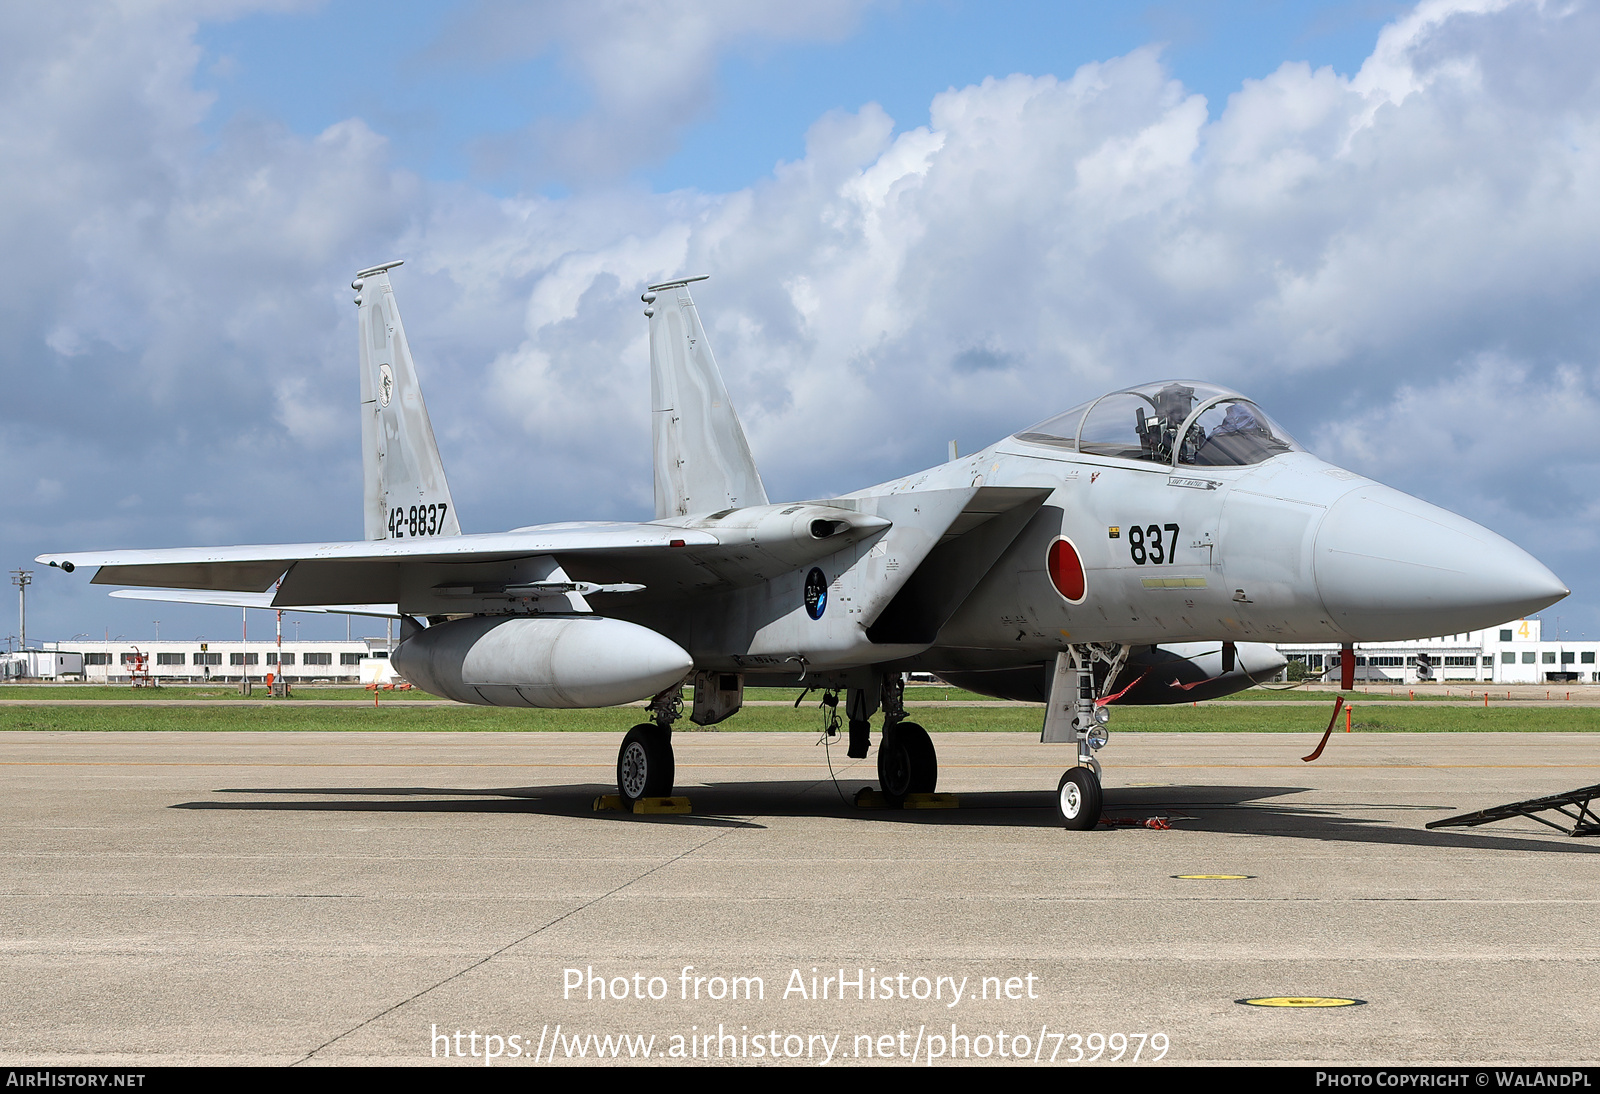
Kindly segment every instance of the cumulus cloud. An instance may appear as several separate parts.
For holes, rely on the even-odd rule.
[[[1592,486],[1600,475],[1600,385],[1600,370],[1560,364],[1537,378],[1529,365],[1494,353],[1484,353],[1431,380],[1403,384],[1389,402],[1322,425],[1315,436],[1318,448],[1340,464],[1380,476],[1399,468],[1430,495],[1453,508],[1492,514],[1496,524],[1533,529],[1539,540],[1577,533],[1567,548],[1589,553],[1600,543],[1600,500]]]
[[[462,184],[431,184],[393,168],[384,137],[356,118],[307,140],[260,123],[225,128],[215,145],[198,137],[192,10],[86,5],[72,23],[28,28],[32,66],[0,87],[0,246],[27,258],[0,271],[0,347],[19,394],[0,415],[0,437],[62,491],[29,490],[5,543],[26,557],[48,547],[336,537],[358,528],[353,310],[343,285],[361,264],[404,256],[394,280],[464,522],[474,531],[544,520],[648,515],[650,490],[643,285],[672,275],[712,273],[694,292],[773,497],[821,497],[938,463],[952,437],[966,452],[1111,387],[1169,376],[1203,377],[1247,390],[1314,450],[1489,524],[1530,547],[1570,582],[1600,629],[1583,555],[1592,551],[1600,347],[1586,308],[1600,284],[1600,96],[1593,64],[1600,19],[1590,6],[1430,0],[1387,28],[1355,75],[1289,63],[1210,105],[1174,80],[1152,48],[1059,74],[1009,75],[937,95],[928,126],[903,131],[875,104],[816,120],[801,158],[737,193],[656,193],[620,183],[579,189],[570,197],[496,197]],[[452,49],[565,50],[594,91],[596,132],[627,135],[638,104],[686,119],[708,102],[716,56],[750,41],[844,32],[857,8],[840,2],[807,28],[785,9],[735,4],[746,16],[690,18],[677,52],[644,34],[645,7],[558,5],[551,20],[490,35],[494,5],[458,29]],[[77,88],[53,74],[67,66],[111,73]],[[604,167],[606,156],[553,142],[551,153]]]
[[[484,143],[480,153],[492,168],[521,167],[535,174],[582,180],[611,177],[674,152],[682,131],[714,107],[719,64],[729,49],[760,50],[778,43],[832,41],[847,35],[871,0],[815,0],[801,5],[784,0],[700,0],[692,5],[656,0],[592,0],[576,4],[553,0],[480,0],[449,29],[433,52],[460,60],[510,61],[554,55],[587,92],[587,101],[576,118],[541,117],[524,132]]]

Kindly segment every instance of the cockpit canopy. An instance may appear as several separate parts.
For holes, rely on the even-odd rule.
[[[1018,440],[1081,452],[1173,466],[1249,466],[1285,452],[1304,450],[1279,426],[1243,395],[1215,385],[1185,380],[1152,383],[1104,395],[1015,435]]]

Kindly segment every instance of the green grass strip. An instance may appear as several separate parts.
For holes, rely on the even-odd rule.
[[[231,701],[242,699],[236,684],[179,685],[134,689],[126,685],[30,684],[0,686],[0,700],[50,699],[93,700],[145,699]],[[1356,702],[1468,701],[1471,687],[1452,685],[1450,695],[1432,685],[1420,689],[1377,687],[1370,694],[1357,690],[1348,697]],[[1223,703],[1240,700],[1253,702],[1276,701],[1303,703],[1310,701],[1331,701],[1335,693],[1273,685],[1253,688],[1209,703]],[[352,686],[301,686],[293,689],[288,701],[304,700],[372,702],[375,693],[365,688]],[[906,699],[914,702],[989,701],[992,697],[957,688],[917,686],[906,689]],[[793,701],[801,694],[801,688],[749,687],[745,689],[746,701]],[[416,689],[379,692],[381,703],[432,700],[438,698]],[[802,703],[802,709],[816,704],[822,693],[812,690]],[[266,698],[266,687],[258,683],[250,699],[258,701]],[[1563,697],[1569,689],[1558,686],[1548,689],[1555,698]],[[692,702],[693,688],[688,688],[685,696]],[[1481,696],[1484,688],[1478,687],[1475,695]],[[1491,686],[1491,702],[1496,700]]]
[[[294,705],[244,706],[219,702],[203,706],[165,707],[134,706],[0,707],[0,731],[279,731],[548,732],[601,731],[621,733],[642,719],[642,710],[626,708],[569,711],[456,706],[422,707],[401,702],[343,707]],[[1442,707],[1426,704],[1356,704],[1352,721],[1357,732],[1587,732],[1600,730],[1600,709],[1504,705],[1487,709]],[[1251,707],[1222,703],[1193,706],[1120,708],[1114,712],[1110,731],[1321,733],[1332,709]],[[1042,716],[1040,708],[954,708],[915,711],[912,718],[932,732],[963,731],[1039,733]],[[819,732],[822,718],[813,702],[794,710],[784,707],[749,708],[709,731],[683,720],[677,731]]]

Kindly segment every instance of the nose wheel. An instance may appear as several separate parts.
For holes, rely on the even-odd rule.
[[[1067,770],[1058,783],[1056,801],[1059,819],[1067,830],[1089,830],[1095,828],[1102,818],[1103,800],[1101,766],[1094,754],[1108,742],[1106,727],[1111,712],[1104,706],[1122,695],[1127,689],[1099,698],[1099,693],[1110,689],[1126,661],[1130,646],[1074,646],[1058,653],[1053,672],[1044,726],[1041,733],[1041,740],[1076,745],[1078,765]],[[1093,668],[1098,661],[1106,663],[1102,685],[1097,685]]]
[[[642,798],[670,796],[675,776],[675,762],[672,749],[670,729],[650,722],[634,726],[623,739],[617,760],[617,786],[624,806],[629,809]]]
[[[1057,799],[1058,812],[1065,828],[1071,830],[1090,830],[1097,826],[1101,818],[1103,806],[1103,793],[1100,780],[1096,772],[1089,767],[1075,767],[1066,771],[1058,784]]]

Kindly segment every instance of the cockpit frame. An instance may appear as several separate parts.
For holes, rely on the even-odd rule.
[[[1069,448],[1081,454],[1128,461],[1136,466],[1174,471],[1180,467],[1253,466],[1284,452],[1304,450],[1255,403],[1241,393],[1202,381],[1172,380],[1140,385],[1106,393],[1014,436],[1023,442]],[[1131,443],[1122,443],[1122,451],[1106,451],[1110,443],[1085,438],[1085,427],[1090,425],[1098,408],[1108,400],[1128,397],[1145,403],[1136,407],[1133,435],[1124,440],[1138,439],[1137,456]],[[1231,407],[1220,423],[1208,432],[1199,425],[1205,414],[1224,404]],[[1231,439],[1214,453],[1222,459],[1202,460],[1202,456],[1225,435]],[[1059,422],[1072,427],[1071,437],[1041,429]],[[1181,402],[1190,404],[1179,425],[1171,425]]]

